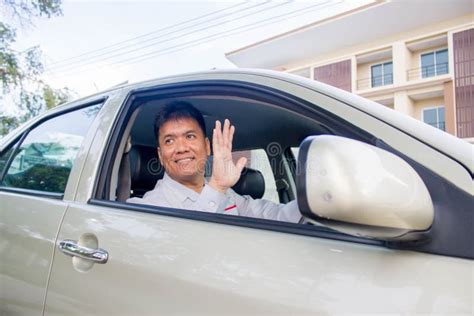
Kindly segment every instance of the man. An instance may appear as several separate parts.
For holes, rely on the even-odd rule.
[[[263,200],[255,200],[248,196],[241,196],[235,192],[231,188],[239,179],[246,162],[246,158],[240,158],[235,164],[232,159],[232,144],[235,127],[226,119],[222,127],[220,121],[216,121],[212,140],[213,156],[212,176],[207,183],[204,175],[206,162],[211,152],[210,140],[205,135],[205,124],[202,114],[188,102],[180,101],[175,101],[164,106],[158,115],[155,124],[155,132],[158,145],[157,150],[159,158],[165,170],[164,178],[159,180],[153,190],[148,192],[141,198],[131,198],[126,202],[145,204],[210,212],[245,216],[291,222],[299,222],[301,217],[295,200],[285,205]]]

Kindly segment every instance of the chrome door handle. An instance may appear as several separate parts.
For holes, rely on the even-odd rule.
[[[60,242],[58,246],[61,252],[65,253],[66,255],[78,257],[83,259],[92,261],[96,263],[103,264],[107,263],[108,257],[108,252],[100,248],[94,249],[77,245],[76,241],[67,239]]]

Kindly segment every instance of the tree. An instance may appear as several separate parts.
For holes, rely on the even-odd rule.
[[[45,104],[47,110],[51,109],[56,106],[62,104],[70,100],[71,95],[71,91],[67,88],[59,89],[61,90],[51,88],[48,84],[43,87],[43,97]]]
[[[18,24],[23,27],[28,24],[32,25],[34,19],[41,17],[51,18],[62,14],[61,7],[61,0],[0,0],[2,7],[2,14],[10,18],[11,23],[0,22],[0,75],[2,94],[0,98],[0,102],[5,103],[15,104],[18,112],[14,115],[0,115],[0,136],[5,134],[9,131],[30,118],[37,115],[43,111],[51,108],[69,100],[71,96],[70,90],[66,88],[57,90],[50,87],[40,77],[44,70],[41,58],[41,50],[36,46],[23,51],[17,51],[12,46],[15,42],[17,37],[15,28],[10,24]]]

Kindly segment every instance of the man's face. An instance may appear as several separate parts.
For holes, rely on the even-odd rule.
[[[176,119],[172,119],[166,122],[160,127],[159,134],[159,142],[158,153],[160,160],[169,176],[184,185],[194,183],[200,180],[204,177],[205,164],[210,154],[210,145],[209,141],[205,136],[198,123],[193,118],[180,118]]]

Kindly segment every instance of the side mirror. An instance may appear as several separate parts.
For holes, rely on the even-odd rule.
[[[298,159],[297,185],[298,203],[301,212],[307,219],[345,233],[356,236],[388,240],[409,240],[418,239],[421,232],[428,230],[433,222],[434,213],[432,201],[426,186],[415,170],[401,158],[389,152],[371,145],[339,136],[322,135],[308,137],[301,143]]]

